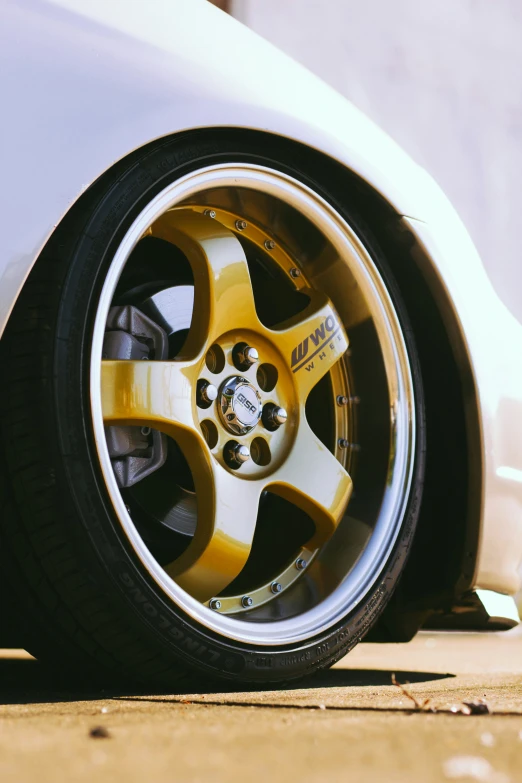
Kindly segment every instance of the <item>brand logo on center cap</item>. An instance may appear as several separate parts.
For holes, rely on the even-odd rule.
[[[218,408],[221,420],[226,429],[235,434],[243,435],[250,431],[256,426],[260,419],[262,411],[262,404],[260,396],[255,386],[246,378],[242,376],[233,376],[228,378],[222,383],[219,394]]]
[[[234,411],[239,421],[248,426],[257,420],[259,411],[259,399],[255,390],[251,387],[245,385],[238,388],[234,394],[233,403]]]

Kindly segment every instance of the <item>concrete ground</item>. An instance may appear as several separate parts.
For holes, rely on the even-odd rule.
[[[314,680],[288,690],[257,692],[142,694],[70,692],[55,689],[44,669],[22,651],[0,651],[0,779],[1,783],[111,781],[245,783],[289,781],[419,783],[450,780],[514,783],[522,780],[522,634],[516,632],[502,635],[421,634],[408,645],[361,645],[333,669]],[[392,672],[401,683],[409,680],[411,693],[420,703],[429,698],[435,712],[420,711],[398,687],[391,684]],[[464,701],[485,699],[493,714],[481,715],[454,713]],[[94,738],[89,733],[98,726],[106,736]]]

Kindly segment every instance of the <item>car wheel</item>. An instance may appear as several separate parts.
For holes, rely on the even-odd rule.
[[[48,242],[20,296],[3,339],[3,447],[8,488],[2,531],[7,569],[30,651],[61,666],[116,672],[167,685],[187,674],[260,682],[289,681],[330,665],[362,638],[385,607],[405,565],[418,517],[424,472],[425,434],[423,395],[418,360],[406,310],[382,250],[344,195],[350,185],[289,142],[246,133],[216,131],[179,136],[133,154],[96,182],[70,211]]]

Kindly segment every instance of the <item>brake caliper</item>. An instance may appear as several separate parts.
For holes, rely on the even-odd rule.
[[[103,358],[111,360],[133,360],[166,359],[168,355],[168,339],[165,331],[134,305],[110,307],[103,344]],[[118,486],[124,488],[132,486],[162,466],[167,458],[167,440],[165,435],[148,427],[126,426],[108,426],[105,430],[108,449]]]

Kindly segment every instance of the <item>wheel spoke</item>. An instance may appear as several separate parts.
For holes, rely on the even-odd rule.
[[[259,482],[241,480],[214,462],[206,461],[202,450],[191,463],[195,484],[197,500],[197,528],[193,539],[187,550],[165,570],[185,590],[198,600],[205,601],[222,591],[240,573],[249,556],[255,529],[261,488]]]
[[[284,464],[271,479],[270,490],[297,505],[310,515],[316,526],[316,534],[308,546],[320,546],[333,534],[345,511],[352,489],[352,480],[344,468],[311,430],[307,422],[302,421],[292,451]]]
[[[152,226],[152,234],[178,246],[188,258],[194,275],[195,295],[191,329],[183,350],[184,356],[193,357],[222,334],[233,328],[256,329],[260,326],[256,311],[248,264],[241,244],[232,232],[211,218],[188,209],[170,210]]]
[[[101,390],[103,419],[106,425],[145,425],[150,426],[176,437],[180,430],[194,430],[194,422],[192,406],[195,395],[192,364],[183,362],[104,360],[101,367]]]
[[[283,351],[289,363],[300,392],[301,400],[304,402],[309,392],[343,355],[348,347],[348,338],[334,307],[326,296],[315,291],[310,291],[311,302],[304,312],[279,327],[276,339],[277,343]]]

